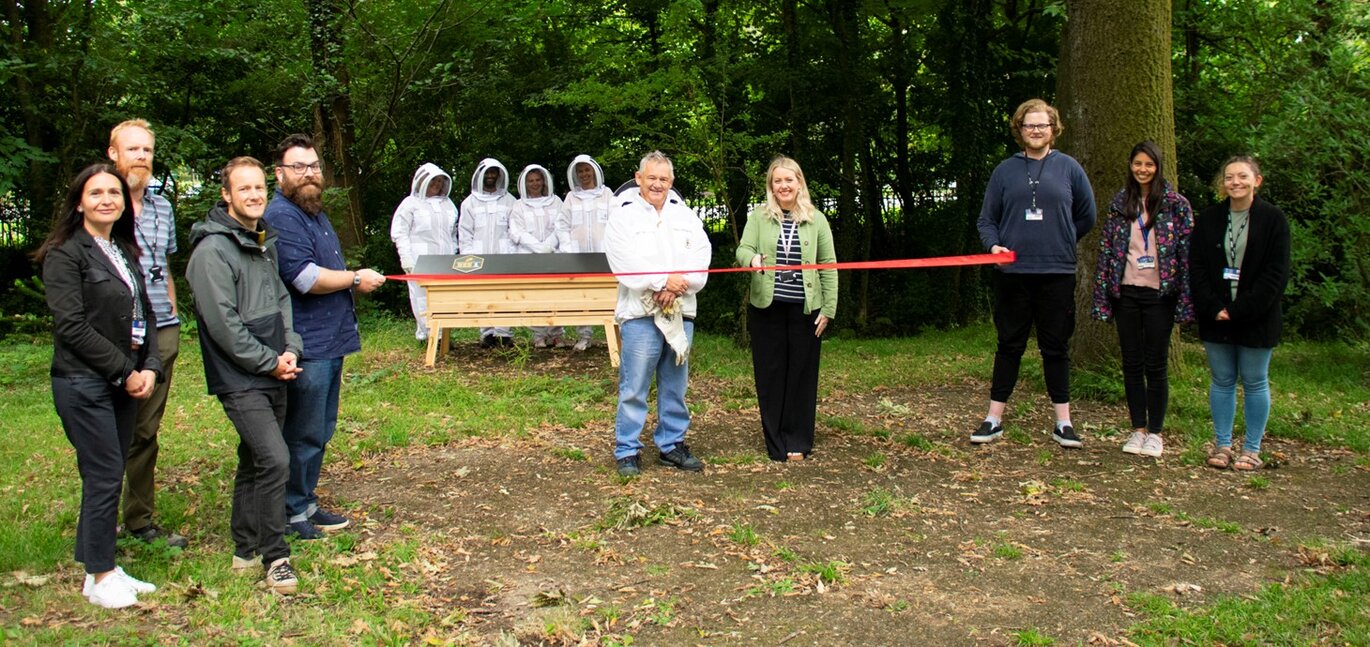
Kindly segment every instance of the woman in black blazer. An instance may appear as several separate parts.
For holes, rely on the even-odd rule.
[[[137,260],[139,252],[134,235],[133,212],[127,184],[111,165],[99,164],[85,168],[72,182],[52,232],[34,256],[41,264],[47,302],[54,318],[54,351],[51,373],[54,404],[66,434],[75,449],[82,486],[81,508],[76,531],[75,556],[87,573],[82,593],[95,605],[118,609],[137,603],[137,594],[155,591],[154,585],[133,578],[114,564],[117,513],[124,472],[124,461],[132,435],[139,399],[147,399],[161,374],[155,332],[147,329],[151,308]]]
[[[1261,467],[1260,448],[1270,410],[1268,368],[1273,349],[1279,342],[1282,320],[1280,301],[1289,279],[1290,253],[1290,228],[1281,210],[1255,195],[1263,179],[1255,159],[1237,155],[1224,164],[1218,187],[1224,201],[1205,210],[1196,223],[1191,254],[1191,287],[1200,337],[1206,350],[1212,378],[1209,397],[1216,444],[1208,459],[1209,466],[1252,471]],[[1232,438],[1236,409],[1235,388],[1238,378],[1243,382],[1245,433],[1241,454],[1234,457]]]

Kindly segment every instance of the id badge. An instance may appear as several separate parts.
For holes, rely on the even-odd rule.
[[[1232,281],[1238,281],[1240,278],[1240,268],[1229,267],[1225,267],[1223,271],[1223,278]]]
[[[1136,265],[1137,269],[1142,270],[1154,269],[1156,266],[1156,261],[1154,256],[1142,256],[1137,258]]]
[[[1025,220],[1030,221],[1043,221],[1043,210],[1039,208],[1035,209],[1025,209]]]
[[[131,343],[136,346],[141,346],[146,338],[146,321],[139,319],[135,319],[132,324],[131,331]]]

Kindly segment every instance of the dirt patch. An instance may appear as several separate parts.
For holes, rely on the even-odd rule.
[[[1349,453],[1271,440],[1266,447],[1283,458],[1279,467],[1259,473],[1261,479],[1182,464],[1178,447],[1160,461],[1123,455],[1118,438],[1101,438],[1086,425],[1083,450],[1062,450],[1049,439],[1046,398],[1024,392],[1043,419],[1011,421],[1025,432],[978,449],[965,442],[986,391],[983,384],[971,383],[934,388],[891,388],[865,393],[830,392],[820,405],[820,432],[813,460],[786,465],[766,462],[754,409],[710,405],[695,419],[688,440],[695,453],[711,464],[701,475],[661,467],[649,445],[641,478],[623,482],[612,473],[612,429],[546,429],[520,440],[477,439],[386,454],[359,470],[330,464],[324,483],[361,507],[365,545],[410,540],[434,567],[413,598],[444,618],[456,611],[463,629],[492,640],[502,631],[555,641],[558,616],[587,620],[559,637],[632,634],[637,644],[1008,644],[1014,631],[1031,627],[1069,643],[1118,638],[1135,620],[1125,594],[1149,591],[1195,605],[1221,594],[1248,594],[1300,567],[1298,547],[1302,539],[1363,537],[1370,533],[1370,476]],[[695,376],[690,400],[718,404],[736,396],[733,382]],[[604,372],[566,352],[529,362],[525,370]],[[1122,409],[1081,403],[1076,420],[1124,420]]]

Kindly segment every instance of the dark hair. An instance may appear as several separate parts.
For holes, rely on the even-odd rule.
[[[47,238],[33,255],[35,261],[42,263],[49,251],[62,245],[84,226],[84,214],[79,210],[87,183],[92,178],[101,174],[111,175],[119,181],[123,195],[124,207],[118,220],[113,224],[111,235],[113,241],[119,244],[130,258],[137,258],[140,254],[134,234],[134,216],[132,198],[127,182],[111,164],[97,163],[86,167],[73,179],[62,205],[55,215],[52,229]]]
[[[286,153],[290,150],[294,148],[314,149],[314,144],[311,137],[305,134],[297,133],[287,136],[277,147],[274,154],[274,163],[278,165],[282,164]]]
[[[1154,142],[1148,140],[1139,143],[1133,147],[1128,157],[1128,169],[1125,185],[1125,202],[1123,208],[1123,216],[1131,222],[1140,216],[1138,207],[1144,199],[1147,213],[1155,216],[1165,195],[1165,183],[1162,154],[1159,148]],[[1156,164],[1156,170],[1145,196],[1142,195],[1142,189],[1131,170],[1131,163],[1139,153],[1147,155]]]

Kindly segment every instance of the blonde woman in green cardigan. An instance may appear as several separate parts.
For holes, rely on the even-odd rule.
[[[821,335],[837,312],[838,276],[836,269],[785,270],[784,266],[836,262],[832,233],[825,216],[812,205],[802,170],[795,160],[781,155],[770,164],[766,179],[767,202],[749,215],[736,255],[738,266],[782,268],[760,270],[752,275],[748,321],[757,394],[767,452],[772,461],[797,461],[806,458],[813,449]]]

